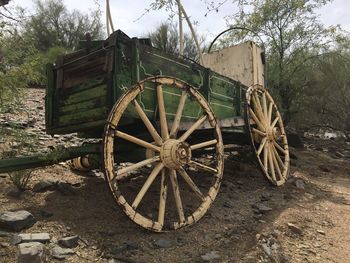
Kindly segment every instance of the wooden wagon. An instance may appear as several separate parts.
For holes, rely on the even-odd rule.
[[[285,183],[289,169],[289,158],[287,140],[281,117],[272,98],[264,86],[264,61],[261,49],[252,42],[204,55],[204,66],[188,59],[165,53],[152,47],[148,39],[130,38],[121,31],[116,31],[105,41],[83,41],[79,51],[59,57],[56,64],[47,66],[48,83],[46,93],[46,132],[51,135],[74,133],[83,138],[96,138],[97,142],[52,152],[48,155],[40,155],[0,161],[0,173],[42,166],[74,158],[73,167],[80,169],[102,168],[106,181],[116,201],[130,219],[143,227],[155,231],[165,231],[179,228],[193,224],[205,214],[217,195],[222,179],[224,167],[224,144],[239,143],[250,141],[259,166],[266,177],[276,186]]]

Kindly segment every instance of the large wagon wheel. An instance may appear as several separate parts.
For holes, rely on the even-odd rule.
[[[146,79],[131,87],[115,104],[110,114],[105,129],[103,141],[104,167],[106,179],[117,203],[122,207],[124,212],[136,223],[145,228],[158,232],[176,229],[193,224],[203,216],[214,200],[218,192],[223,173],[223,145],[221,132],[213,112],[204,97],[193,87],[181,80],[171,77],[158,76]],[[147,129],[151,137],[150,142],[122,131],[122,127],[118,126],[128,107],[135,110]],[[143,161],[122,166],[116,162],[118,144],[123,140],[147,149],[148,155]],[[156,103],[157,122],[160,127],[160,134],[147,116],[144,109],[138,99],[145,90],[153,92]],[[178,132],[182,122],[182,116],[186,109],[186,104],[195,104],[200,110],[198,118],[191,122],[185,132]],[[178,98],[173,110],[177,109],[170,128],[166,111],[172,106],[165,105],[174,101],[164,99],[164,93],[170,94],[169,89],[174,91],[174,98]],[[191,145],[188,140],[204,125],[208,126],[211,136],[201,140]],[[198,159],[191,154],[206,148],[212,148],[210,158]],[[172,191],[173,198],[168,197]]]
[[[281,116],[274,101],[268,91],[258,84],[249,88],[246,93],[246,101],[245,110],[246,124],[253,150],[260,168],[263,173],[270,182],[278,186],[284,184],[289,174],[289,154],[287,138]]]

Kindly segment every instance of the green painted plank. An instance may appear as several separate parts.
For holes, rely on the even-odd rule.
[[[107,102],[106,96],[100,96],[102,97],[93,98],[89,100],[79,102],[75,104],[61,106],[59,109],[59,115],[66,115],[66,114],[82,112],[87,110],[100,108],[105,106]]]
[[[92,88],[86,89],[80,92],[75,93],[71,95],[68,95],[60,94],[59,98],[60,102],[60,105],[69,105],[78,103],[84,101],[103,96],[107,96],[107,87],[105,84],[98,86]]]
[[[74,125],[75,124],[82,123],[86,123],[92,121],[100,120],[103,119],[107,119],[108,112],[106,107],[102,107],[102,108],[93,109],[71,114],[59,116],[58,121],[58,126]]]
[[[54,98],[55,82],[56,84],[55,77],[55,73],[53,64],[47,64],[46,66],[47,84],[46,88],[45,105],[45,123],[46,127],[49,127],[53,125],[54,102]]]
[[[101,130],[100,136],[96,137],[97,138],[101,138],[104,127],[106,123],[106,118],[103,119],[94,121],[92,121],[83,123],[71,124],[70,124],[66,126],[58,126],[45,130],[49,134],[66,134],[83,131],[90,131],[92,130],[97,131]]]

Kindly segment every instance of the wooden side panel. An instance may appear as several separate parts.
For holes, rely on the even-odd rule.
[[[262,58],[262,54],[263,50],[257,45],[253,41],[249,41],[244,43],[230,47],[215,51],[209,54],[203,54],[204,66],[208,67],[218,73],[240,82],[248,87],[257,84],[264,86],[264,62]]]
[[[196,88],[200,89],[201,93],[206,97],[208,93],[207,87],[205,84],[205,75],[206,77],[205,69],[196,63],[178,58],[174,56],[166,54],[154,48],[144,45],[139,45],[139,75],[141,79],[156,75],[172,76],[184,80]],[[174,118],[181,95],[181,91],[170,87],[163,87],[167,118],[170,122]],[[149,117],[153,117],[157,115],[156,101],[157,99],[154,85],[147,85],[140,100],[144,107],[145,111]],[[199,105],[190,100],[187,100],[184,108],[183,117],[184,120],[192,121],[198,118],[203,113]]]
[[[87,123],[95,123],[98,121],[106,120],[109,109],[107,101],[107,87],[106,83],[101,82],[97,84],[93,80],[82,85],[77,86],[68,90],[61,90],[59,96],[56,118],[55,119],[55,128],[60,130],[58,133],[71,131],[72,132],[84,130]],[[76,128],[82,125],[81,128]]]
[[[214,72],[211,72],[209,80],[210,85],[209,102],[211,106],[214,111],[216,116],[218,119],[231,118],[235,116],[240,116],[240,84],[229,79]]]

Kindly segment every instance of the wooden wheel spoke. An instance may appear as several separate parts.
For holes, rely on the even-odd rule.
[[[264,150],[264,168],[266,173],[268,174],[268,150],[267,146],[268,148],[268,143],[265,143]]]
[[[261,105],[260,100],[258,97],[257,92],[253,92],[253,94],[252,98],[254,103],[253,103],[255,110],[256,114],[259,118],[261,122],[264,122],[265,120]]]
[[[170,137],[175,138],[177,134],[179,127],[179,126],[183,112],[185,104],[187,97],[187,93],[186,91],[182,91],[182,93],[178,106],[172,127],[170,133]]]
[[[162,143],[162,139],[156,130],[153,125],[150,121],[140,105],[135,98],[133,101],[135,108],[135,109],[143,122],[154,140],[158,145],[161,145]]]
[[[265,127],[258,118],[255,114],[253,110],[250,108],[249,107],[249,112],[254,121],[258,126],[258,127],[260,130],[264,130],[265,128]]]
[[[275,182],[276,180],[275,169],[272,158],[272,152],[270,147],[267,148],[269,153],[268,158],[269,164],[271,171],[272,178]]]
[[[280,179],[283,179],[282,173],[276,158],[275,153],[272,147],[274,146],[272,145],[270,146],[272,158],[273,162],[278,174]]]
[[[115,130],[115,135],[118,137],[131,142],[138,145],[156,152],[160,152],[160,147],[154,145],[141,139],[140,139],[128,134],[117,130],[116,132]]]
[[[271,128],[274,128],[277,123],[279,119],[278,115],[274,120],[272,124],[271,123]]]
[[[274,143],[274,144],[277,149],[282,153],[285,154],[286,150],[279,145],[275,140]]]
[[[272,119],[272,117],[273,103],[271,102],[270,101],[268,113],[268,118],[267,123],[270,124]]]
[[[131,165],[129,166],[118,170],[115,176],[112,180],[117,179],[117,180],[124,179],[128,176],[129,178],[128,173],[138,169],[147,165],[151,164],[160,160],[160,156],[154,156],[154,157],[147,159]]]
[[[176,171],[172,169],[170,171],[170,179],[174,195],[175,203],[177,210],[179,218],[179,221],[180,223],[185,221],[185,218],[182,203],[180,194],[179,190],[179,186],[177,178]]]
[[[169,134],[167,122],[166,117],[166,113],[164,101],[164,97],[162,85],[157,85],[157,89],[156,87],[157,92],[158,106],[159,115],[160,119],[161,133],[163,140],[165,140],[169,139]]]
[[[194,150],[207,147],[213,145],[217,144],[218,141],[215,139],[213,140],[212,140],[200,143],[190,146],[191,150]]]
[[[264,137],[266,136],[266,133],[254,128],[252,128],[252,131]]]
[[[161,173],[160,197],[159,206],[158,217],[158,221],[162,226],[164,225],[164,221],[166,204],[168,187],[167,184],[167,178],[165,174],[165,170],[164,167]]]
[[[258,156],[259,156],[264,148],[265,145],[267,140],[267,137],[264,137],[261,142],[259,147],[257,151]]]
[[[275,154],[275,156],[277,160],[281,167],[283,167],[284,170],[284,164],[279,155],[276,149],[275,145],[272,145],[272,148]]]
[[[191,161],[190,160],[189,165],[199,169],[202,170],[216,174],[217,172],[218,174],[218,170],[209,166],[203,164],[195,161]]]
[[[267,93],[263,92],[262,99],[263,108],[263,112],[266,122],[268,122],[268,114],[267,107],[266,94]]]
[[[146,193],[149,188],[159,173],[164,167],[163,163],[158,163],[153,170],[142,187],[140,191],[137,195],[135,199],[132,204],[133,209],[136,209]]]
[[[202,201],[204,201],[205,197],[197,186],[190,177],[186,171],[182,168],[181,167],[178,171],[178,172],[190,187],[193,191],[200,199]]]
[[[200,127],[200,125],[202,125],[207,118],[207,117],[208,116],[204,115],[196,121],[179,139],[181,141],[185,141],[196,129]]]

